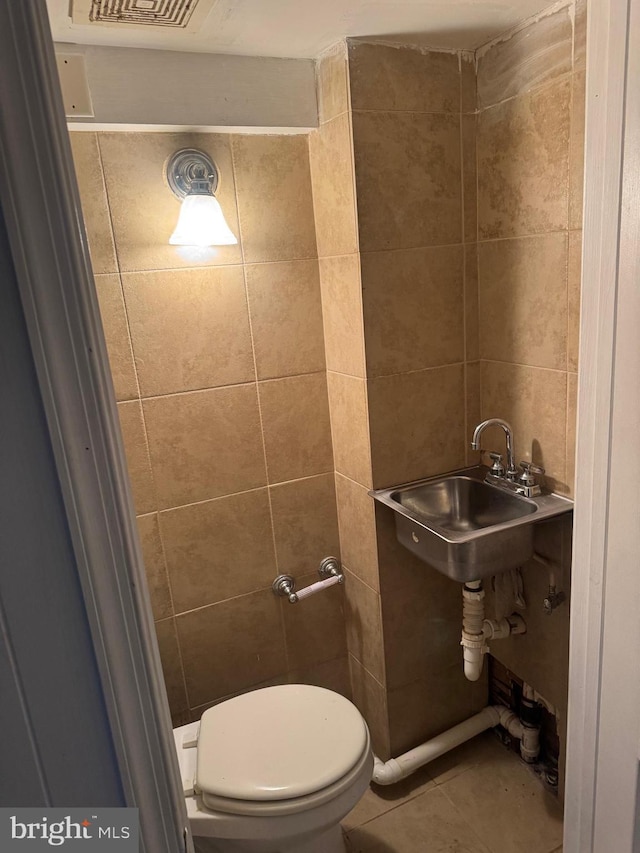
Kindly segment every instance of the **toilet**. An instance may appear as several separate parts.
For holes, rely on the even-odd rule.
[[[372,777],[373,757],[368,729],[356,706],[339,694],[320,687],[296,684],[259,689],[225,701],[205,711],[200,722],[173,729],[182,777],[188,815],[197,853],[345,853],[340,823],[365,793]]]

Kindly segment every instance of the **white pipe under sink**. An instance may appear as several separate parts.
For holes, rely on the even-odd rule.
[[[482,673],[484,656],[490,651],[486,641],[492,639],[502,639],[514,634],[522,634],[526,632],[526,625],[523,618],[517,614],[498,620],[485,619],[484,599],[485,595],[481,580],[466,582],[463,586],[463,624],[461,644],[463,648],[464,670],[465,677],[471,681],[478,681]]]
[[[467,582],[463,587],[463,625],[461,645],[463,646],[464,670],[465,677],[471,681],[477,681],[482,673],[484,656],[488,651],[483,631],[484,611],[484,599],[485,595],[481,580]]]
[[[482,711],[465,721],[398,757],[385,762],[376,757],[374,761],[373,782],[380,785],[391,785],[410,775],[421,767],[481,733],[500,724],[513,736],[521,741],[521,757],[530,764],[537,759],[539,752],[539,727],[528,726],[522,723],[514,712],[503,706],[487,706]]]

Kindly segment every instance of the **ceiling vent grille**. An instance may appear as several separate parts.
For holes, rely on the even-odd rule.
[[[189,26],[193,14],[200,0],[90,0],[89,4],[84,0],[75,0],[73,18],[75,23],[80,23],[76,10],[84,17],[84,22],[115,25],[138,25],[171,28],[186,30]],[[209,11],[213,4],[211,0],[203,0],[199,13]],[[201,19],[201,14],[197,16]]]

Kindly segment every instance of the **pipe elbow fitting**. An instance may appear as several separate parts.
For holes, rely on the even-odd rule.
[[[379,758],[374,757],[374,766],[372,780],[375,784],[382,785],[391,785],[401,780],[406,775],[403,771],[401,765],[393,758],[386,762],[382,762]]]

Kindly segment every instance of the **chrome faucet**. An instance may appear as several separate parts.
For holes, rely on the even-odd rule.
[[[504,430],[506,439],[507,467],[506,471],[504,475],[507,479],[512,481],[516,479],[519,473],[515,463],[515,459],[513,449],[513,432],[509,423],[502,419],[496,418],[491,418],[482,422],[475,428],[471,444],[473,450],[480,450],[479,438],[482,433],[487,427],[494,426],[499,426]],[[500,458],[496,455],[492,455],[494,462],[494,467],[498,470],[500,466]]]
[[[541,494],[541,486],[537,483],[535,475],[541,475],[545,473],[544,469],[527,461],[521,462],[521,470],[516,466],[513,448],[513,432],[509,423],[500,418],[492,418],[484,421],[475,428],[471,444],[473,450],[480,450],[479,439],[485,428],[492,426],[499,426],[504,430],[506,441],[507,463],[506,471],[502,463],[502,455],[497,453],[490,453],[493,464],[486,476],[485,481],[490,484],[497,485],[528,497],[533,497]]]

